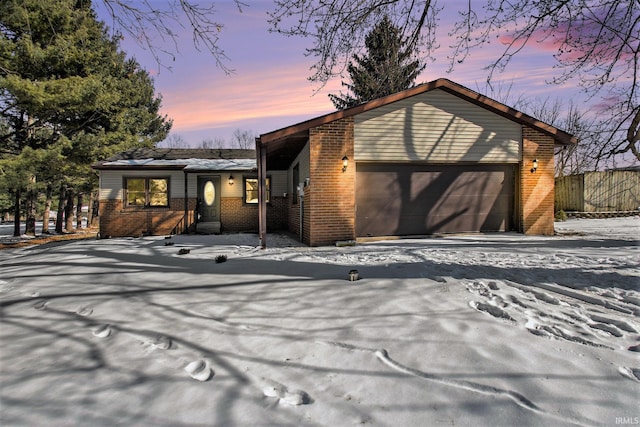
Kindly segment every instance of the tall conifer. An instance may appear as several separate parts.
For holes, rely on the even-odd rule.
[[[366,51],[364,55],[360,56],[356,54],[348,65],[347,69],[352,83],[341,82],[348,89],[348,93],[336,95],[330,93],[329,97],[337,109],[346,109],[365,102],[401,91],[414,86],[416,78],[425,68],[416,57],[414,51],[405,47],[400,30],[391,21],[387,15],[381,20],[366,37],[365,42]]]

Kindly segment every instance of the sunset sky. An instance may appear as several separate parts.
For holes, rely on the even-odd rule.
[[[300,122],[335,110],[327,95],[340,91],[340,78],[330,82],[323,88],[307,80],[314,58],[304,56],[305,48],[311,47],[311,40],[286,37],[268,32],[267,11],[274,3],[264,0],[248,0],[241,14],[231,0],[216,0],[215,19],[224,25],[218,42],[229,58],[227,66],[235,70],[233,74],[227,76],[216,64],[212,56],[206,51],[199,52],[194,48],[189,29],[182,30],[175,61],[166,60],[172,69],[160,69],[148,52],[140,48],[131,37],[124,37],[121,48],[134,57],[154,76],[156,91],[163,96],[162,112],[174,120],[172,133],[180,136],[192,146],[196,146],[205,139],[230,139],[235,129],[248,130],[258,135]],[[497,75],[494,81],[497,85],[510,86],[512,99],[522,95],[541,98],[559,98],[565,101],[580,96],[580,90],[573,85],[558,86],[545,83],[554,74],[553,45],[533,44],[520,54],[505,72]],[[447,34],[456,15],[449,0],[440,15],[439,46],[437,61],[430,63],[415,83],[426,82],[444,77],[489,96],[485,83],[487,73],[483,68],[499,55],[503,46],[498,42],[476,51],[451,73],[447,73],[450,39]],[[111,20],[98,8],[99,17],[111,27]]]

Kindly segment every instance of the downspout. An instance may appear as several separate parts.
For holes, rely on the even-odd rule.
[[[256,152],[258,175],[258,196],[259,230],[259,239],[261,248],[266,248],[266,151],[261,142],[259,136],[256,140]]]
[[[183,221],[184,227],[183,233],[187,234],[188,230],[188,173],[185,169],[184,172],[184,212]]]
[[[303,228],[304,214],[304,187],[299,182],[297,189],[298,196],[296,196],[300,199],[298,200],[299,204],[298,203],[299,209],[299,230],[300,242],[303,242],[303,234],[304,226]]]

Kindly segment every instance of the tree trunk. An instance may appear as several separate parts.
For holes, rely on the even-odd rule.
[[[98,202],[97,198],[98,194],[93,191],[90,194],[90,199],[88,205],[89,206],[87,216],[87,228],[91,228],[95,227],[95,223],[98,218]]]
[[[64,185],[61,185],[60,189],[58,207],[55,228],[56,233],[62,234],[63,230],[63,224],[65,208],[66,194],[66,189]]]
[[[84,193],[80,192],[77,195],[76,216],[76,229],[82,229],[82,212],[83,198],[83,194]]]
[[[15,237],[20,236],[20,223],[21,225],[20,216],[20,200],[21,194],[20,190],[16,190],[15,195],[15,200],[14,223],[14,231],[13,236]]]
[[[73,221],[73,211],[74,193],[73,189],[69,188],[67,190],[67,199],[65,209],[65,232],[74,232]]]
[[[32,189],[27,192],[26,205],[26,220],[25,222],[26,226],[25,230],[25,234],[31,236],[35,236],[36,232],[36,223],[35,200],[35,193]]]
[[[53,187],[51,185],[47,185],[46,192],[46,197],[43,215],[43,219],[42,234],[49,234],[49,219],[51,208],[53,191]]]

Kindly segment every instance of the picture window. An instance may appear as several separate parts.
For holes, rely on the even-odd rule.
[[[125,204],[128,207],[169,207],[169,178],[157,177],[128,177],[124,178]]]

